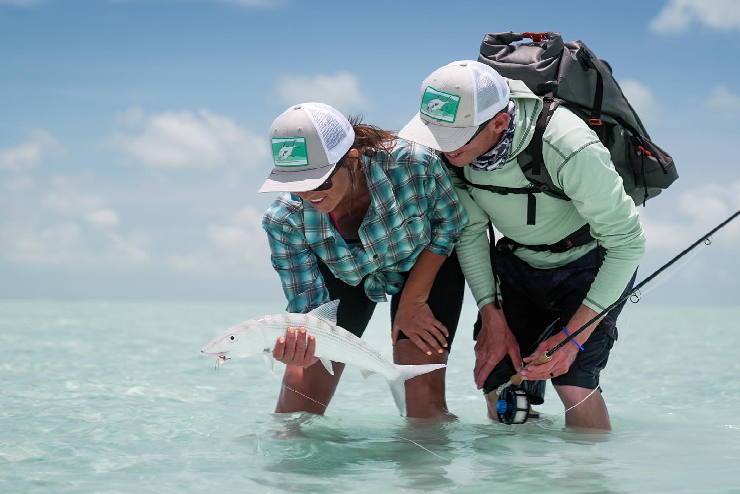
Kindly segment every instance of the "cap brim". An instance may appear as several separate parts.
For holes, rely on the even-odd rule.
[[[477,127],[453,127],[438,125],[423,119],[419,112],[398,134],[399,137],[439,151],[447,152],[456,150],[465,145],[473,136],[477,130]]]
[[[269,176],[258,191],[259,193],[276,192],[304,192],[312,190],[324,183],[335,168],[336,164],[330,164],[324,167],[306,170],[296,169],[282,169],[274,168]]]

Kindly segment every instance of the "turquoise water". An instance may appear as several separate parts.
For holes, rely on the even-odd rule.
[[[485,401],[472,382],[473,353],[469,333],[475,315],[473,307],[466,307],[448,369],[448,405],[460,420],[446,424],[400,418],[384,381],[375,375],[366,381],[349,366],[326,416],[272,415],[280,384],[280,369],[272,376],[259,358],[231,360],[214,371],[214,360],[200,356],[199,349],[220,331],[244,319],[281,310],[281,306],[138,303],[28,302],[0,301],[0,492],[378,492],[479,492],[537,490],[560,492],[740,492],[740,322],[740,308],[654,308],[646,301],[625,310],[620,321],[621,337],[601,381],[615,430],[608,434],[586,434],[566,429],[555,392],[549,387],[542,421],[518,426],[493,425],[485,416]],[[378,309],[365,338],[385,355],[390,356],[386,304]]]

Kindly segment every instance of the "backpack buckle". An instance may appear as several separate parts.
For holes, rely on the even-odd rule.
[[[588,121],[589,125],[592,126],[599,126],[603,125],[603,123],[601,119],[590,118]]]

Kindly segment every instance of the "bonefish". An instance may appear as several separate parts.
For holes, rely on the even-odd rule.
[[[445,364],[399,365],[388,362],[375,349],[359,338],[336,324],[336,312],[340,301],[336,300],[323,305],[306,314],[287,313],[264,316],[248,320],[223,332],[201,350],[204,355],[217,357],[217,367],[223,362],[234,357],[247,357],[263,353],[267,367],[272,371],[274,362],[272,351],[278,338],[285,335],[286,327],[307,327],[307,332],[315,335],[315,355],[324,366],[329,373],[333,375],[332,361],[339,362],[359,367],[364,377],[374,374],[379,374],[387,380],[395,402],[402,416],[406,415],[405,380],[445,367]]]

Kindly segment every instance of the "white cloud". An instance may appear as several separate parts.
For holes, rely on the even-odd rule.
[[[267,143],[264,139],[236,124],[232,119],[215,114],[208,110],[168,112],[146,116],[135,107],[118,116],[120,120],[141,131],[135,135],[116,133],[108,140],[108,144],[129,156],[150,166],[164,168],[202,168],[230,162],[240,165],[254,165],[268,156]]]
[[[277,82],[277,91],[282,103],[287,106],[305,102],[319,102],[331,105],[341,111],[345,112],[363,109],[367,106],[366,99],[360,91],[359,82],[356,76],[342,71],[334,75],[326,75],[320,74],[313,77],[298,75],[282,75]]]
[[[95,227],[109,227],[116,226],[119,222],[119,217],[117,213],[107,206],[107,200],[103,197],[96,194],[89,193],[74,180],[63,177],[57,177],[51,180],[51,189],[41,198],[40,203],[42,207],[58,215],[72,216],[82,220]]]
[[[735,0],[669,0],[655,19],[651,20],[650,27],[654,32],[661,34],[681,34],[686,32],[692,24],[699,24],[713,29],[732,30],[740,28],[740,3]]]
[[[23,176],[11,178],[3,181],[0,181],[0,185],[5,191],[10,192],[16,192],[23,191],[31,189],[34,185],[34,181],[31,177]]]
[[[7,170],[18,171],[24,170],[38,166],[44,158],[60,154],[63,149],[56,138],[46,131],[42,129],[32,129],[28,131],[29,137],[26,141],[8,149],[0,151],[0,170],[5,169]]]
[[[675,252],[688,246],[727,218],[732,214],[740,209],[740,180],[726,185],[719,184],[698,186],[680,195],[677,200],[678,204],[673,208],[679,218],[674,217],[669,220],[659,220],[651,218],[649,205],[646,209],[640,208],[641,219],[648,243],[648,248]],[[722,238],[723,245],[730,246],[740,246],[740,217],[717,232],[716,236]],[[653,200],[660,201],[661,197]]]
[[[116,226],[119,222],[119,217],[117,213],[110,209],[100,209],[84,215],[84,219],[93,226],[100,227],[105,227]]]
[[[125,235],[110,232],[101,237],[92,237],[76,223],[67,222],[48,227],[34,228],[28,225],[6,225],[0,232],[0,257],[4,260],[23,265],[45,268],[53,267],[68,268],[98,268],[106,271],[124,269],[149,263],[151,257],[148,251],[148,235],[141,233]]]
[[[2,246],[2,258],[17,263],[44,267],[68,264],[84,257],[79,226],[72,223],[66,223],[51,227],[35,230],[29,228],[25,229],[14,229],[8,225],[0,234],[0,246]]]
[[[103,259],[106,265],[113,265],[118,267],[134,265],[141,265],[146,264],[152,259],[148,249],[149,245],[149,235],[140,231],[129,235],[124,235],[110,232],[107,236],[108,245],[104,253]]]
[[[133,106],[121,113],[117,116],[117,120],[122,124],[129,127],[134,127],[141,124],[144,120],[145,117],[145,113],[142,107],[138,106]]]
[[[644,123],[653,123],[659,120],[661,110],[651,90],[646,86],[638,81],[630,79],[621,81],[620,86],[628,100],[640,117]]]
[[[716,110],[726,117],[736,117],[740,111],[740,95],[733,93],[724,85],[717,85],[711,91],[706,101],[707,106]]]
[[[206,229],[206,234],[210,242],[209,249],[189,253],[170,256],[169,264],[177,270],[199,275],[212,276],[243,276],[248,275],[252,279],[264,276],[269,276],[272,272],[270,261],[270,253],[266,236],[261,227],[262,212],[251,206],[246,206],[233,214],[231,221],[226,224],[211,224]]]

